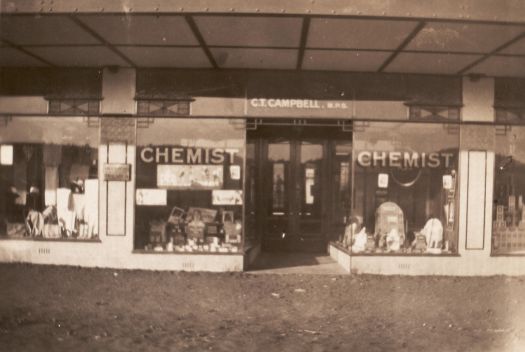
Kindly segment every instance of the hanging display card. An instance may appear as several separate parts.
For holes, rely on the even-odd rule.
[[[212,190],[212,205],[242,205],[242,190]]]
[[[241,174],[241,170],[239,165],[230,165],[230,176],[232,180],[240,180]]]
[[[12,165],[13,163],[13,145],[0,145],[0,165]]]
[[[378,175],[378,188],[388,188],[389,180],[389,175],[385,173],[381,173],[379,174]]]
[[[223,165],[175,165],[163,164],[161,165],[157,165],[157,186],[161,188],[178,189],[220,189],[223,185]]]
[[[447,190],[453,189],[452,188],[452,183],[453,183],[452,179],[452,175],[443,175],[443,188]]]
[[[136,205],[161,206],[167,206],[167,189],[136,189]]]

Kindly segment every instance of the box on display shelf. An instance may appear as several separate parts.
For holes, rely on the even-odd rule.
[[[525,226],[521,222],[519,227],[507,228],[501,228],[493,230],[493,249],[497,252],[521,251],[525,251]]]
[[[449,224],[444,228],[439,218],[431,218],[426,221],[425,225],[422,229],[405,231],[404,216],[400,207],[396,204],[392,202],[385,202],[380,205],[376,211],[375,228],[374,233],[369,233],[362,223],[362,216],[352,216],[348,217],[350,223],[345,228],[344,235],[340,236],[340,241],[343,247],[350,249],[352,253],[374,253],[378,254],[387,253],[392,253],[407,254],[414,253],[441,254],[452,253],[455,247],[453,241],[454,229],[453,225]]]
[[[234,211],[222,211],[222,215],[218,221],[217,218],[218,210],[199,207],[189,207],[187,211],[179,207],[173,207],[168,217],[167,221],[161,220],[154,220],[149,222],[149,242],[144,249],[159,252],[182,252],[186,253],[199,252],[238,253],[240,250],[239,246],[242,241],[242,226],[240,220],[234,220]]]

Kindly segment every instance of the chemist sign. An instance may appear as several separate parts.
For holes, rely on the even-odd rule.
[[[363,167],[383,167],[407,169],[414,168],[451,168],[454,157],[454,153],[442,152],[427,153],[393,151],[359,151],[357,154],[357,163]]]
[[[273,117],[299,117],[303,118],[312,117],[331,117],[350,118],[352,115],[353,102],[346,100],[330,100],[308,99],[263,98],[250,98],[246,100],[246,112],[248,116]]]

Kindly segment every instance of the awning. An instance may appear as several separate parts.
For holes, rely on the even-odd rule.
[[[55,1],[2,1],[0,16],[0,67],[103,67],[245,69],[372,72],[458,75],[477,74],[491,76],[516,77],[525,76],[525,3],[509,0],[488,3],[470,0],[421,3],[417,1],[355,1],[350,7],[347,1],[219,1],[215,2],[203,1]]]

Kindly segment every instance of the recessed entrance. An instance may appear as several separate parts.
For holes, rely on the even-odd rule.
[[[247,194],[246,215],[247,231],[258,237],[264,252],[274,252],[289,253],[293,252],[326,253],[328,242],[336,237],[344,227],[345,216],[350,205],[351,160],[352,156],[351,142],[352,134],[342,130],[341,125],[327,126],[296,126],[292,125],[260,126],[248,132],[248,143],[247,172]]]

